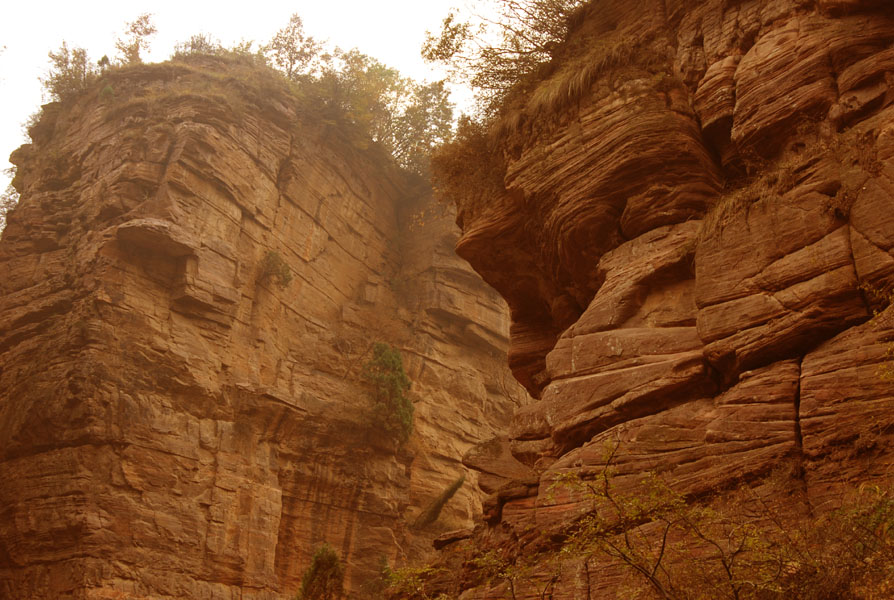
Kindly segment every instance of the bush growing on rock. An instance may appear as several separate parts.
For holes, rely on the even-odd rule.
[[[372,346],[372,357],[364,366],[362,374],[363,378],[373,383],[374,387],[372,417],[372,426],[402,444],[408,440],[412,431],[414,407],[406,394],[410,387],[411,383],[404,370],[400,352],[385,343],[377,342]]]
[[[327,544],[323,544],[314,552],[311,563],[302,577],[302,584],[296,600],[333,600],[341,596],[343,591],[344,570],[339,557],[335,550]]]
[[[245,41],[226,49],[208,34],[197,34],[175,46],[172,59],[176,60],[179,73],[200,71],[208,67],[207,57],[217,57],[217,67],[229,64],[229,74],[239,85],[226,84],[228,99],[246,95],[268,99],[267,89],[274,88],[274,95],[284,94],[308,107],[326,127],[334,127],[359,149],[373,148],[383,154],[387,153],[401,169],[427,179],[431,149],[452,137],[453,109],[444,82],[421,82],[402,76],[398,71],[355,49],[324,48],[323,44],[304,33],[302,19],[295,13],[286,26],[256,52],[252,51],[253,42]],[[125,26],[124,34],[115,42],[117,56],[114,67],[105,55],[98,64],[90,60],[84,48],[70,48],[65,41],[58,51],[49,53],[51,66],[46,77],[39,79],[52,100],[64,101],[88,91],[103,76],[113,83],[129,83],[126,73],[136,66],[147,76],[164,71],[175,72],[168,64],[157,64],[155,69],[145,69],[142,56],[149,48],[149,40],[157,31],[149,14],[143,14]],[[154,93],[131,99],[133,104],[145,104],[186,92],[215,100],[220,99],[220,73],[208,73],[208,85],[200,89],[185,90],[179,78],[171,77]],[[243,102],[237,101],[230,108],[239,114]],[[115,114],[121,114],[129,108],[126,101]],[[103,101],[112,97],[97,89]],[[122,85],[122,98],[127,98],[127,85]],[[217,89],[209,93],[212,81]]]
[[[53,100],[64,101],[88,89],[98,76],[97,69],[88,58],[86,50],[80,47],[70,48],[64,40],[58,51],[47,53],[51,63],[51,67],[46,78],[40,78],[40,82]]]
[[[488,113],[497,109],[510,90],[517,86],[551,58],[552,49],[566,37],[572,17],[584,3],[580,0],[498,0],[493,3],[496,17],[480,16],[481,25],[477,27],[468,21],[463,21],[454,10],[443,20],[441,32],[436,36],[428,32],[422,51],[423,58],[431,62],[440,62],[447,66],[453,78],[468,83],[477,90],[481,109]]]
[[[636,483],[616,465],[617,444],[608,443],[603,468],[593,471],[569,469],[556,476],[547,496],[547,504],[572,500],[585,509],[578,519],[560,529],[531,534],[519,542],[488,547],[485,536],[466,548],[458,548],[447,563],[412,571],[411,590],[423,590],[425,594],[388,596],[395,598],[430,598],[442,593],[456,594],[468,588],[455,585],[457,579],[469,582],[489,597],[550,598],[555,587],[571,584],[589,598],[595,573],[617,582],[619,597],[672,600],[880,600],[894,597],[894,480],[842,490],[836,497],[826,496],[821,504],[798,494],[800,466],[795,462],[783,462],[765,479],[747,482],[721,499],[709,500],[682,495],[660,474],[645,474]],[[463,565],[463,578],[443,579],[438,573]]]
[[[279,287],[283,289],[288,286],[292,278],[291,270],[288,265],[278,252],[274,251],[267,251],[260,263],[258,273],[257,279],[259,283],[276,283]]]

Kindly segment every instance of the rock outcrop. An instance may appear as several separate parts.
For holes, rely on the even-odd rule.
[[[506,298],[512,311],[510,366],[537,401],[518,410],[502,446],[537,475],[511,478],[485,502],[486,528],[480,528],[474,545],[513,557],[540,553],[533,532],[561,533],[589,508],[587,502],[556,491],[552,483],[568,475],[591,477],[606,467],[606,441],[617,449],[612,458],[619,484],[633,490],[645,474],[659,473],[687,498],[709,498],[784,468],[808,505],[818,507],[838,489],[890,477],[894,456],[894,389],[890,380],[894,318],[890,305],[894,286],[894,15],[883,1],[650,1],[596,0],[588,4],[569,36],[570,57],[557,50],[552,70],[524,102],[507,107],[498,137],[506,163],[504,189],[482,201],[479,195],[457,199],[463,235],[456,250]],[[568,563],[555,572],[544,564],[526,585],[516,582],[515,598],[538,598],[552,576],[554,598],[626,598],[612,572]],[[471,462],[490,479],[509,462],[504,452],[475,450]],[[462,598],[483,598],[507,581],[471,577],[455,585],[468,590]],[[603,54],[626,57],[611,63]]]
[[[346,561],[346,586],[354,598],[380,572],[382,559],[394,564],[426,556],[436,535],[470,525],[482,501],[474,471],[431,528],[412,529],[413,517],[466,470],[460,459],[468,448],[505,430],[514,404],[526,397],[503,366],[509,322],[502,299],[452,253],[457,234],[451,218],[373,150],[362,150],[357,134],[318,108],[292,96],[272,75],[223,60],[134,67],[109,74],[113,98],[90,93],[63,105],[47,105],[31,134],[33,142],[13,154],[22,196],[0,243],[0,551],[0,597],[12,599],[187,598],[291,598],[316,546],[329,542]],[[415,430],[409,443],[401,447],[370,425],[371,390],[361,373],[374,341],[385,341],[402,351],[415,407]]]

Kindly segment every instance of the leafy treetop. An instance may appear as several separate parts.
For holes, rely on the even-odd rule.
[[[572,15],[585,4],[585,0],[492,0],[492,16],[476,15],[477,26],[470,20],[462,20],[456,11],[451,11],[443,21],[441,30],[437,36],[428,31],[421,53],[426,61],[443,63],[448,69],[451,79],[469,84],[476,89],[481,113],[486,117],[498,111],[509,91],[525,80],[550,59],[555,48],[566,37]]]
[[[147,13],[143,13],[137,17],[134,21],[127,23],[124,35],[116,41],[115,46],[119,53],[119,62],[126,65],[142,63],[140,51],[148,51],[149,47],[149,38],[158,31],[151,20],[151,14]]]
[[[228,50],[206,34],[198,34],[175,46],[174,57],[181,59],[190,55],[233,55],[249,59],[258,67],[273,66],[289,81],[299,84],[305,97],[314,97],[340,120],[352,123],[390,154],[399,166],[410,172],[427,178],[431,150],[451,137],[453,111],[443,82],[416,82],[355,49],[324,51],[322,43],[305,34],[300,16],[294,13],[286,26],[278,31],[268,44],[252,55],[252,42],[244,42]],[[49,53],[52,68],[42,83],[53,100],[65,101],[87,90],[99,77],[108,73],[109,61],[105,56],[97,66],[91,62],[83,48],[70,48],[64,41],[59,51]],[[143,14],[127,25],[124,36],[116,41],[119,67],[142,62],[141,53],[149,48],[149,37],[157,32],[149,14]]]
[[[267,45],[262,48],[262,52],[270,59],[274,66],[283,72],[290,79],[295,79],[310,72],[314,63],[320,59],[322,44],[312,37],[305,34],[302,20],[298,14],[293,14],[286,27],[279,30]]]

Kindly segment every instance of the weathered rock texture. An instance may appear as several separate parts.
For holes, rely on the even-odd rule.
[[[526,396],[502,365],[509,328],[504,303],[452,252],[457,235],[449,219],[372,151],[359,151],[357,133],[291,96],[265,74],[218,62],[138,67],[112,75],[115,101],[97,102],[95,92],[67,105],[48,105],[28,144],[14,154],[23,196],[0,243],[0,567],[0,599],[117,598],[293,598],[315,546],[329,542],[347,562],[347,588],[355,596],[378,572],[383,558],[394,564],[424,556],[436,534],[469,525],[481,504],[474,471],[432,528],[412,531],[413,517],[465,470],[459,459],[468,448],[504,429],[514,404]],[[360,375],[372,343],[379,339],[400,348],[412,385],[416,429],[407,447],[400,448],[369,426],[370,388]],[[293,279],[285,287],[259,269],[270,252],[286,263]]]
[[[458,198],[463,235],[456,250],[505,296],[512,311],[510,366],[537,401],[516,412],[507,440],[492,442],[493,463],[478,449],[467,463],[511,479],[486,502],[487,529],[479,532],[476,548],[495,548],[512,557],[535,532],[559,531],[587,509],[586,504],[554,492],[550,484],[564,473],[598,473],[606,463],[605,441],[620,445],[614,458],[619,477],[633,485],[647,472],[663,473],[683,495],[704,498],[744,481],[755,481],[791,461],[795,483],[815,507],[836,488],[890,475],[894,457],[894,386],[881,375],[890,365],[894,315],[889,307],[894,279],[894,14],[888,1],[737,0],[721,2],[594,0],[571,35],[571,57],[557,51],[553,72],[524,104],[510,109],[500,137],[506,162],[505,190],[486,199]],[[611,574],[565,566],[551,598],[625,598]],[[597,70],[607,46],[630,61]],[[463,598],[484,598],[487,587],[472,579]],[[518,598],[542,597],[532,582]],[[513,458],[536,474],[516,476]],[[593,81],[582,93],[573,89],[582,81]]]

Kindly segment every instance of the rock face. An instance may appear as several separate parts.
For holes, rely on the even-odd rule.
[[[686,497],[709,497],[742,482],[754,482],[791,461],[794,482],[814,507],[837,488],[889,476],[894,457],[894,388],[883,371],[891,372],[894,274],[894,14],[884,1],[655,1],[597,0],[588,5],[570,37],[573,57],[557,52],[552,72],[525,103],[509,108],[500,141],[506,162],[504,190],[486,199],[457,198],[463,234],[456,248],[507,300],[512,312],[510,366],[537,401],[516,412],[504,446],[537,476],[512,476],[485,504],[489,527],[480,531],[476,546],[524,555],[531,531],[559,531],[587,510],[584,503],[555,493],[551,484],[563,475],[597,473],[606,465],[606,440],[618,447],[613,459],[621,481],[635,482],[650,472],[662,473]],[[555,598],[625,598],[610,573],[565,566],[554,582]],[[474,450],[471,462],[489,478],[507,464],[505,453]],[[629,61],[585,77],[577,76],[613,44]],[[480,579],[467,581],[465,599],[490,597]],[[540,598],[546,574],[519,593],[518,598]],[[557,90],[568,92],[552,105],[541,99]],[[582,80],[594,82],[582,92],[571,91]]]
[[[115,101],[97,101],[94,93],[63,106],[48,105],[32,134],[34,143],[14,153],[23,194],[0,243],[0,537],[0,598],[193,598],[293,598],[316,545],[330,543],[347,563],[346,586],[354,598],[379,572],[382,559],[394,564],[424,556],[436,535],[470,525],[481,501],[474,471],[431,528],[412,530],[413,517],[465,471],[460,459],[467,449],[506,428],[512,408],[526,396],[502,365],[509,327],[504,304],[452,251],[457,235],[451,220],[373,152],[358,150],[356,134],[331,122],[258,73],[221,62],[140,66],[111,75]],[[402,351],[415,405],[415,432],[402,449],[370,426],[370,385],[360,376],[374,341],[388,342]],[[288,284],[275,272],[286,268]]]

